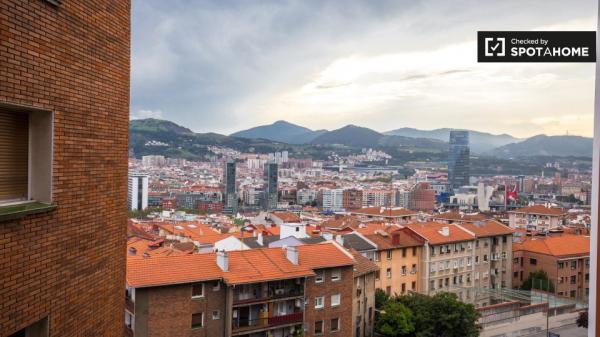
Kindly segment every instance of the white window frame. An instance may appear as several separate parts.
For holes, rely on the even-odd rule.
[[[339,294],[333,294],[335,295],[331,295],[331,306],[334,307],[339,306],[341,302],[341,295]],[[333,301],[336,300],[338,301]]]
[[[323,283],[325,278],[325,271],[323,270],[318,270],[316,271],[315,272],[315,283]]]
[[[324,308],[324,296],[316,296],[315,299],[315,309],[320,309]]]
[[[194,299],[200,299],[205,297],[205,285],[204,283],[198,283],[193,285],[192,286],[192,294],[191,298]],[[202,286],[202,295],[198,295],[194,296],[193,293],[194,286],[198,285],[199,284]]]
[[[212,319],[215,320],[219,320],[220,318],[220,310],[213,310],[212,313]],[[215,314],[216,312],[216,316]]]
[[[340,281],[342,277],[341,269],[337,268],[331,270],[331,281],[333,282]]]

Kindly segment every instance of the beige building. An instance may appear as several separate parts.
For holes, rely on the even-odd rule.
[[[436,222],[418,223],[408,224],[408,228],[426,240],[423,249],[420,278],[421,292],[430,295],[443,291],[456,293],[461,300],[481,306],[489,304],[489,300],[481,295],[481,290],[511,286],[511,266],[510,262],[512,257],[511,245],[512,239],[512,230],[498,222],[490,220],[473,223],[466,223],[459,225]]]
[[[509,220],[509,226],[512,228],[523,228],[529,231],[538,231],[545,232],[550,229],[563,226],[567,212],[559,208],[552,208],[541,205],[535,205],[529,207],[521,208],[514,211],[508,212]]]

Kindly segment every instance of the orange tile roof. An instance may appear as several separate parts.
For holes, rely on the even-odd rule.
[[[285,251],[281,248],[267,248],[228,252],[229,260],[229,270],[224,273],[216,264],[216,253],[199,254],[179,256],[153,256],[149,258],[127,257],[127,283],[133,287],[147,287],[176,284],[199,282],[211,280],[222,279],[229,284],[238,284],[251,283],[310,276],[315,275],[312,269],[351,265],[355,264],[353,258],[341,248],[330,242],[321,244],[306,245],[297,247],[299,251],[299,265],[294,265],[287,259]],[[327,259],[322,258],[327,255]]]
[[[590,255],[590,239],[588,236],[574,235],[562,235],[562,236],[539,238],[527,238],[522,242],[513,244],[513,251],[527,251],[547,255],[551,255],[557,257],[563,257],[587,255]]]
[[[418,212],[403,208],[399,208],[381,207],[376,206],[374,207],[368,207],[355,210],[351,211],[351,214],[372,216],[383,217],[397,217],[414,216],[418,215]]]
[[[332,242],[324,242],[319,244],[315,244],[298,246],[300,263],[314,269],[321,268],[327,268],[354,264],[354,261],[350,254],[343,248]]]
[[[366,274],[375,272],[379,270],[379,267],[373,262],[356,251],[354,250],[350,251],[353,256],[355,261],[354,270],[354,276],[361,276]]]
[[[404,225],[427,240],[431,244],[441,244],[453,242],[473,240],[475,237],[465,230],[454,224],[449,224],[437,222],[426,222],[422,223],[413,223]],[[448,227],[449,231],[449,235],[445,236],[440,233],[443,227]]]
[[[517,209],[513,211],[508,212],[511,213],[524,213],[544,215],[549,215],[558,216],[567,214],[568,213],[564,210],[560,208],[550,208],[546,207],[543,205],[533,205],[533,206],[522,208]]]
[[[475,234],[476,237],[484,237],[500,235],[506,235],[514,233],[515,231],[509,227],[497,221],[493,220],[487,220],[489,221],[471,222],[467,222],[457,225]]]
[[[276,217],[287,223],[299,223],[301,222],[301,218],[297,215],[293,213],[289,212],[272,212],[271,215]]]

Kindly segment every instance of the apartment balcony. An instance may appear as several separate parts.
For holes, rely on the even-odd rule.
[[[270,284],[266,285],[257,285],[252,288],[238,291],[234,291],[233,298],[233,305],[234,307],[268,302],[277,300],[279,301],[289,299],[304,298],[304,288],[303,284],[290,284],[292,283],[284,285],[274,285]]]
[[[253,332],[257,332],[274,328],[278,328],[300,324],[303,322],[303,311],[298,311],[293,313],[282,315],[265,317],[256,319],[237,318],[233,318],[232,335],[247,334]]]

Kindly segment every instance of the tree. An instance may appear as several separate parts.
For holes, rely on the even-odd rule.
[[[376,309],[382,309],[383,307],[389,299],[389,296],[381,289],[377,288],[375,292],[375,305]]]
[[[523,283],[520,290],[528,290],[537,289],[548,292],[553,293],[554,291],[554,287],[553,283],[549,278],[547,273],[542,269],[531,273]]]
[[[412,311],[398,301],[388,300],[383,307],[383,311],[376,323],[375,327],[376,331],[387,336],[395,337],[400,336],[407,336],[415,330]]]
[[[394,300],[403,304],[413,313],[414,329],[412,336],[421,337],[472,337],[479,336],[479,329],[477,322],[479,315],[472,304],[462,303],[455,294],[449,293],[440,293],[433,296],[429,296],[418,294],[413,294],[396,297]]]

